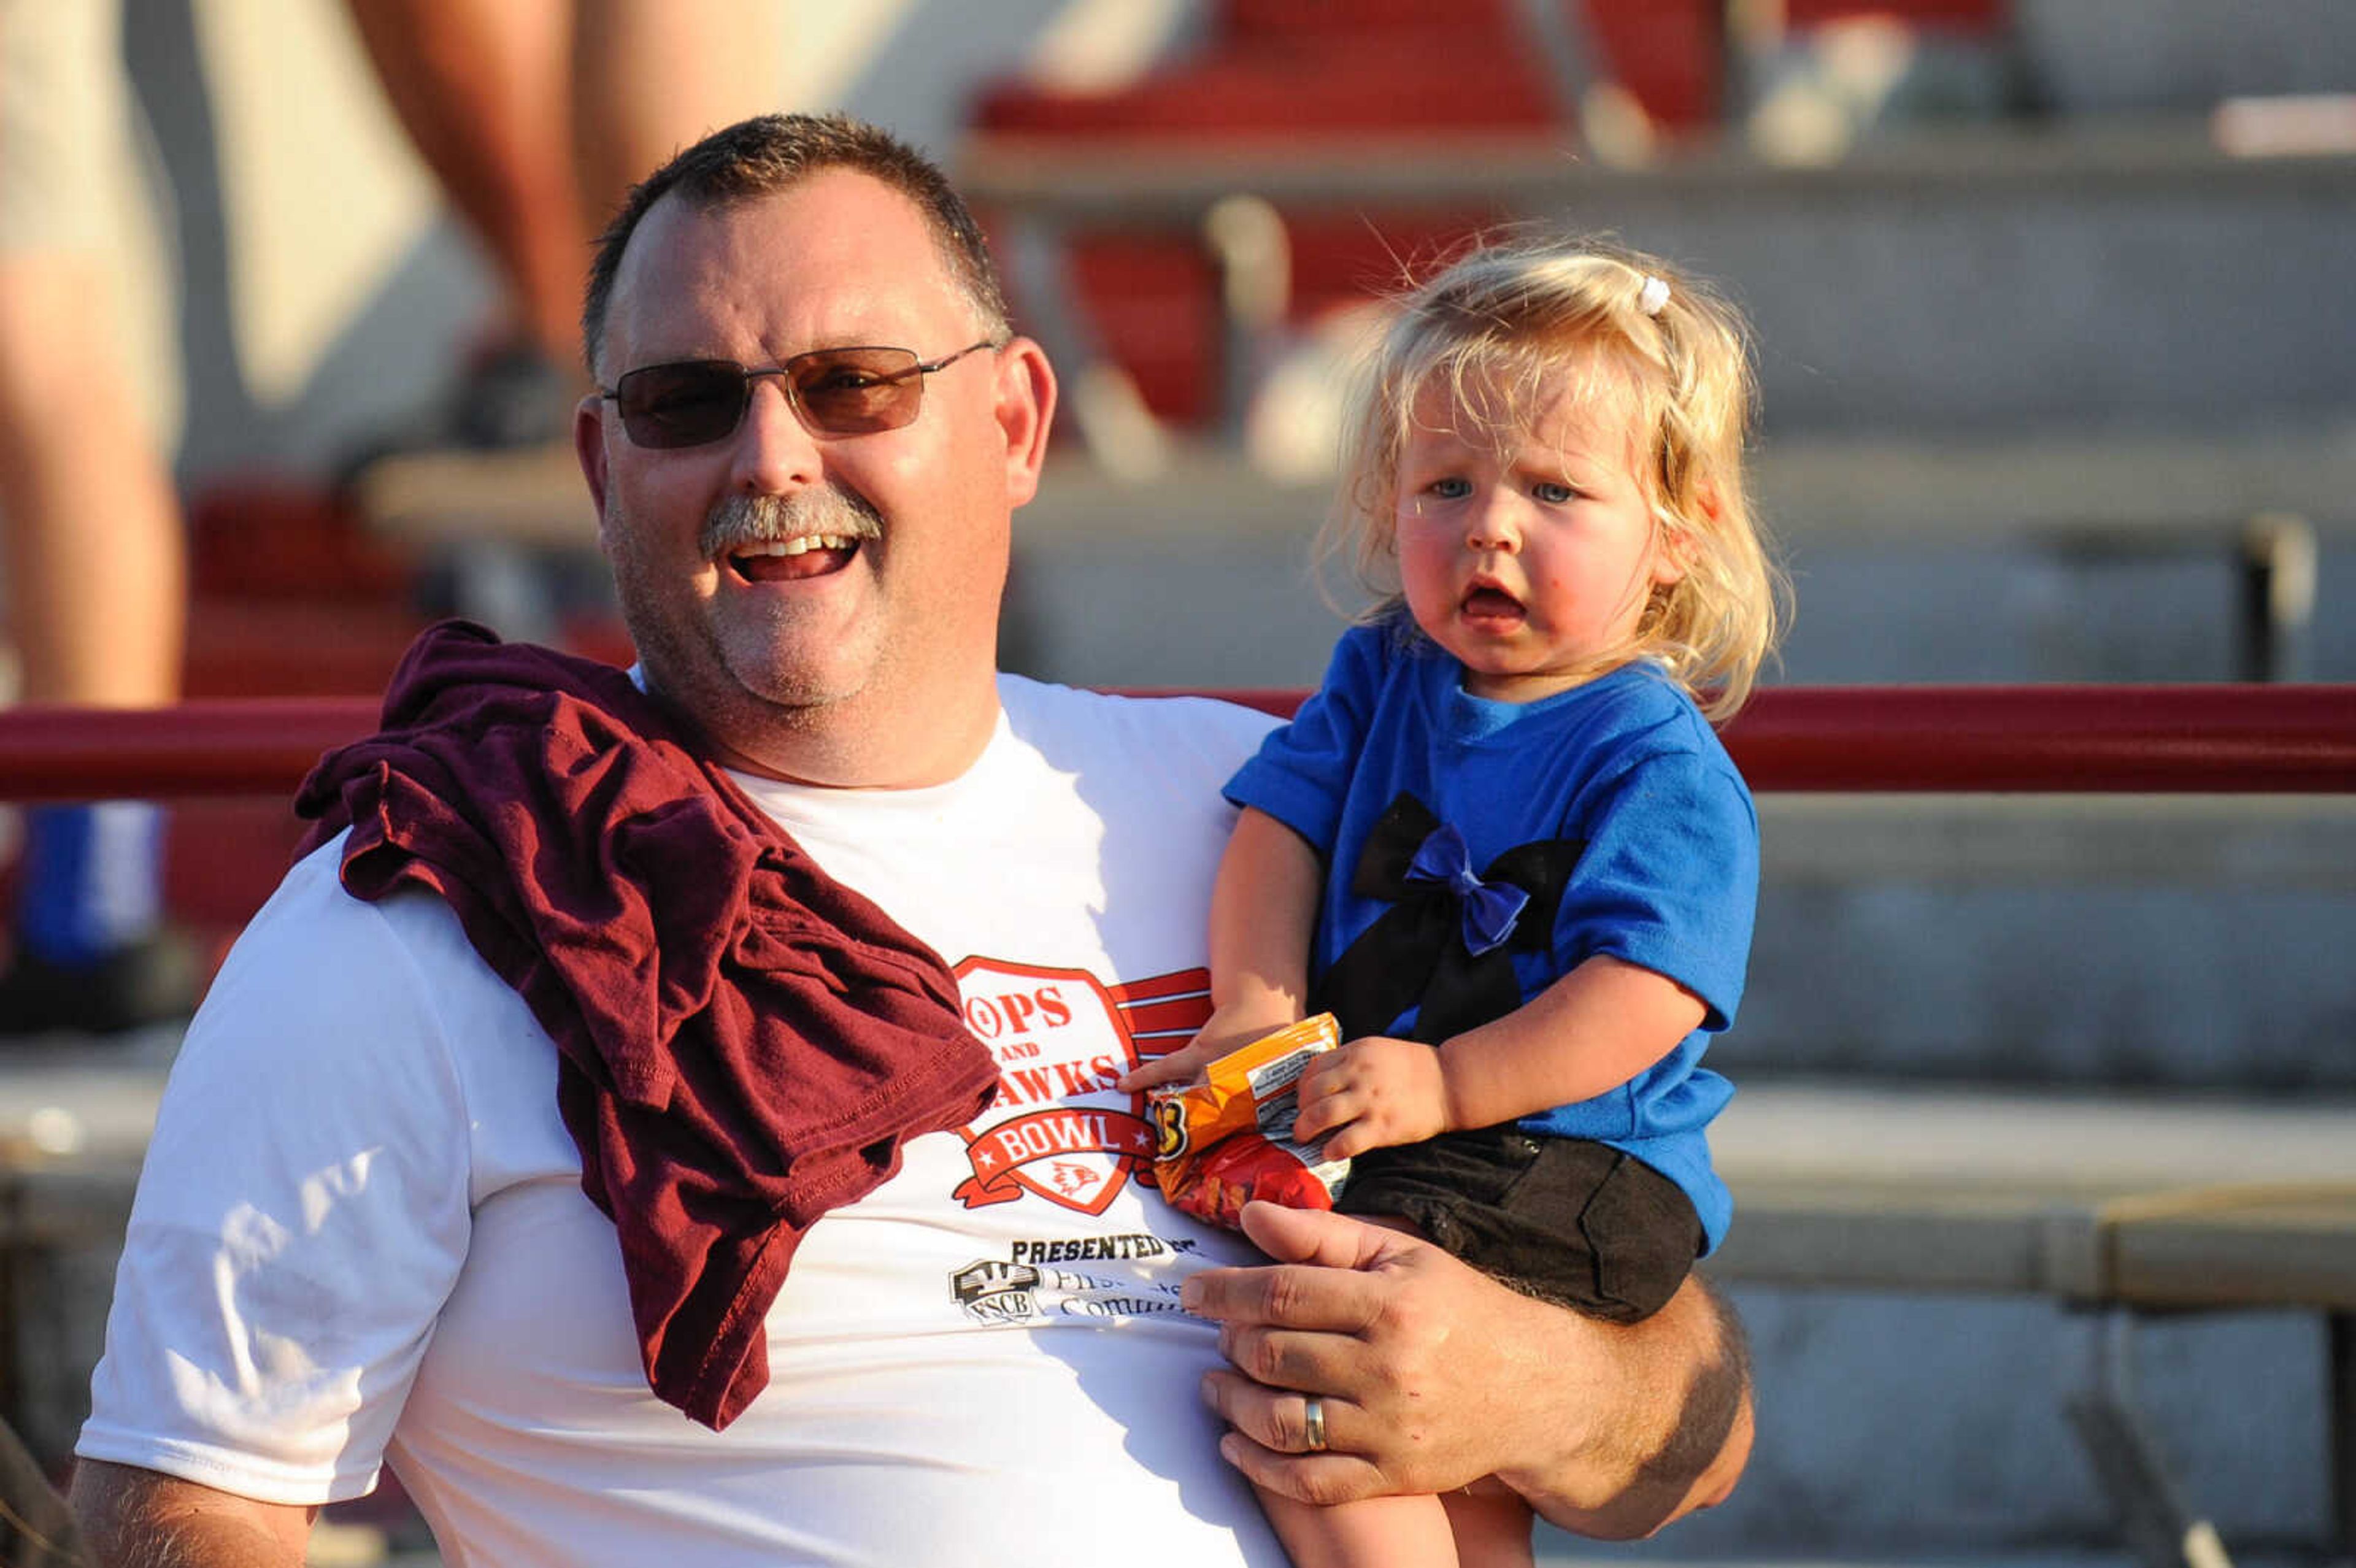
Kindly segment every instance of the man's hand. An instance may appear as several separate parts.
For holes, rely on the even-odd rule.
[[[1369,1149],[1419,1142],[1451,1129],[1441,1052],[1430,1045],[1392,1037],[1366,1035],[1312,1061],[1297,1084],[1300,1110],[1293,1134],[1302,1143],[1321,1143],[1321,1152],[1329,1158],[1346,1157]]]
[[[1220,1348],[1236,1368],[1207,1374],[1205,1397],[1234,1428],[1222,1441],[1222,1454],[1257,1484],[1320,1505],[1380,1495],[1445,1491],[1489,1475],[1496,1467],[1446,1411],[1460,1373],[1447,1274],[1463,1267],[1440,1250],[1397,1232],[1329,1214],[1255,1203],[1244,1210],[1245,1231],[1278,1264],[1205,1270],[1185,1282],[1186,1308],[1221,1322]],[[1306,1453],[1302,1393],[1323,1396],[1328,1449]]]
[[[1222,1322],[1221,1349],[1235,1365],[1206,1375],[1204,1397],[1230,1424],[1221,1453],[1260,1487],[1322,1505],[1383,1494],[1445,1491],[1494,1473],[1558,1526],[1598,1537],[1637,1536],[1729,1494],[1750,1453],[1751,1405],[1738,1329],[1694,1281],[1661,1313],[1639,1326],[1604,1324],[1511,1291],[1423,1241],[1339,1215],[1254,1203],[1244,1211],[1245,1232],[1277,1262],[1269,1266],[1204,1270],[1185,1285],[1187,1308]],[[1328,1450],[1306,1452],[1303,1395],[1322,1397]]]

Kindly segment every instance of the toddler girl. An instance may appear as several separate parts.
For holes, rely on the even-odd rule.
[[[1342,638],[1322,687],[1227,786],[1242,814],[1218,872],[1211,924],[1213,1018],[1187,1049],[1130,1074],[1125,1087],[1188,1079],[1216,1056],[1312,1010],[1335,1011],[1346,1043],[1302,1074],[1295,1136],[1355,1162],[1338,1207],[1403,1224],[1517,1287],[1602,1318],[1634,1322],[1664,1306],[1730,1218],[1704,1137],[1731,1087],[1698,1063],[1708,1035],[1730,1024],[1742,987],[1758,879],[1756,823],[1747,789],[1710,727],[1740,707],[1777,631],[1780,586],[1754,528],[1740,465],[1752,390],[1742,324],[1731,308],[1660,261],[1589,240],[1495,246],[1464,258],[1409,294],[1380,347],[1355,419],[1336,522],[1356,534],[1361,567],[1394,593]],[[1296,1565],[1531,1562],[1528,1508],[1494,1478],[1462,1493],[1319,1508],[1262,1496]],[[1303,1410],[1308,1442],[1346,1445],[1350,1407],[1319,1399]]]

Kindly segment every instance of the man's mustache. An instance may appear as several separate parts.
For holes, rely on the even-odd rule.
[[[787,495],[735,493],[723,498],[710,510],[699,538],[699,549],[708,560],[757,544],[776,542],[811,535],[829,535],[861,539],[881,539],[881,516],[865,499],[830,485]]]

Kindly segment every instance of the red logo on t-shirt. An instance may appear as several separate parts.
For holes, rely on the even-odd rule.
[[[990,958],[968,958],[957,967],[968,1026],[992,1051],[1001,1072],[998,1096],[981,1117],[962,1130],[974,1174],[953,1195],[969,1209],[1014,1200],[1027,1192],[1080,1212],[1102,1214],[1132,1174],[1149,1171],[1155,1144],[1138,1095],[1120,1093],[1114,1084],[1143,1055],[1158,1055],[1183,1044],[1208,1016],[1207,975],[1200,969],[1109,990],[1086,971],[1044,968]]]

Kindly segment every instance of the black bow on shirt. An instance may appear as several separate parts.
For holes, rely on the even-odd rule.
[[[1478,874],[1483,891],[1514,889],[1527,898],[1503,939],[1474,953],[1483,912],[1467,921],[1467,897],[1475,880],[1462,865],[1462,842],[1413,795],[1401,792],[1385,811],[1367,838],[1353,873],[1352,892],[1392,903],[1338,958],[1318,987],[1311,1009],[1335,1012],[1344,1040],[1382,1032],[1407,1007],[1421,1003],[1412,1039],[1432,1044],[1512,1011],[1522,1000],[1510,955],[1515,951],[1543,951],[1549,945],[1559,897],[1586,843],[1576,839],[1537,840],[1505,850]]]

